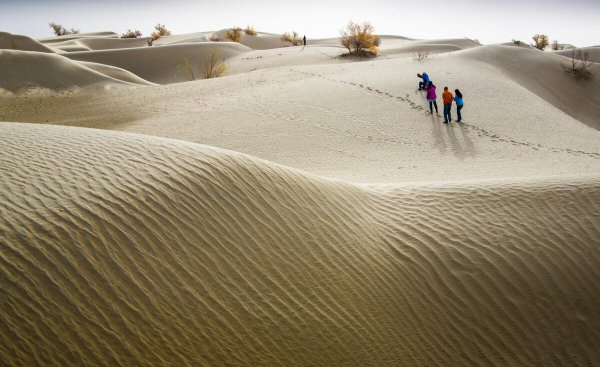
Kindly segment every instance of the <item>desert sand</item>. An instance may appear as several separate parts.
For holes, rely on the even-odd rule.
[[[276,34],[243,35],[241,43],[210,42],[211,36],[224,37],[225,30],[163,37],[148,48],[145,38],[129,40],[104,32],[40,39],[0,33],[0,281],[0,360],[2,365],[258,366],[591,366],[600,358],[600,64],[592,64],[592,80],[575,80],[562,69],[571,51],[547,52],[507,45],[481,45],[469,39],[417,40],[399,36],[382,36],[380,57],[367,60],[344,58],[336,39],[309,40],[308,47],[284,47]],[[446,85],[465,94],[464,122],[444,125],[440,117],[431,115],[415,74],[426,71],[441,91]],[[180,66],[183,59],[198,60],[215,51],[230,65],[226,77],[192,81]],[[413,59],[413,53],[425,50],[431,54],[423,63]],[[593,46],[587,49],[595,62],[598,54]]]

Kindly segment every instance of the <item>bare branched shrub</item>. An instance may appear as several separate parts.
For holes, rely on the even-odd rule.
[[[555,51],[562,50],[564,49],[564,45],[560,44],[558,40],[554,40],[551,45],[551,49]]]
[[[138,30],[134,30],[128,29],[126,32],[121,35],[121,38],[138,38],[142,36],[142,33]]]
[[[380,43],[380,37],[373,35],[374,27],[369,23],[365,21],[362,25],[350,21],[345,30],[342,30],[340,39],[340,43],[346,48],[347,48],[350,55],[355,55],[363,57],[376,56],[378,53],[378,47]]]
[[[200,66],[200,73],[203,78],[207,79],[219,77],[225,74],[229,69],[229,65],[221,58],[218,50],[214,47],[212,47],[211,51],[201,63]]]
[[[63,27],[62,25],[53,22],[49,23],[49,25],[52,29],[54,34],[57,36],[61,36],[73,34],[78,34],[79,30],[72,28],[69,30]]]
[[[236,28],[229,29],[226,33],[226,38],[230,41],[239,43],[241,40],[242,33],[242,29],[238,27],[234,27]]]
[[[532,38],[534,42],[530,45],[542,51],[549,45],[548,36],[544,34],[543,34],[537,34],[532,37]]]
[[[155,25],[155,31],[151,33],[151,36],[152,40],[156,40],[162,37],[171,35],[171,31],[166,28],[166,26],[159,23],[160,24]]]
[[[429,55],[429,51],[421,50],[422,51],[417,51],[417,52],[413,54],[413,59],[422,63],[423,63],[428,59]]]
[[[482,45],[481,42],[477,39],[472,40],[478,45]]]
[[[573,49],[571,52],[571,59],[569,64],[564,64],[565,71],[572,75],[576,79],[582,79],[586,80],[591,78],[592,74],[592,70],[591,69],[592,63],[589,59],[588,53],[581,49]]]
[[[291,34],[287,32],[283,34],[280,36],[280,40],[285,44],[286,43],[290,43],[292,47],[293,46],[298,46],[303,44],[302,39],[300,39],[298,33],[294,30]]]
[[[252,26],[248,25],[244,31],[247,35],[254,36],[258,35],[257,34],[257,33]]]
[[[212,42],[220,42],[221,40],[221,39],[218,35],[214,34],[210,36],[209,39]]]

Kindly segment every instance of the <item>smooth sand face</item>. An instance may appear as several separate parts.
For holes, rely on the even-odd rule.
[[[205,42],[216,31],[167,37],[158,46],[128,48],[111,32],[37,41],[20,39],[20,44],[49,46],[45,53],[2,49],[1,88],[19,91],[0,93],[0,121],[33,122],[37,124],[0,122],[0,290],[0,358],[6,365],[215,365],[274,366],[593,365],[600,357],[600,206],[599,79],[584,83],[567,78],[562,68],[564,56],[506,46],[479,46],[469,40],[417,40],[383,36],[382,57],[363,62],[335,57],[343,51],[330,40],[315,41],[310,47],[279,48],[277,35],[243,36],[242,45]],[[447,126],[428,112],[422,92],[416,91],[416,73],[427,70],[441,93],[445,84],[465,94],[464,123]],[[226,52],[232,75],[216,79],[175,84],[176,59],[189,52],[200,58],[212,47]],[[423,64],[412,59],[412,52],[420,47],[433,55]],[[18,87],[24,82],[49,89],[24,91]]]

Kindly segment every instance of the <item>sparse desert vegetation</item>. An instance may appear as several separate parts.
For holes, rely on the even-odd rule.
[[[565,65],[565,71],[572,75],[576,79],[582,79],[586,80],[592,78],[592,71],[591,69],[592,63],[589,59],[589,54],[582,49],[578,48],[571,51],[570,63]]]
[[[212,42],[220,42],[221,40],[221,39],[218,35],[214,34],[210,36],[209,39]]]
[[[341,33],[340,42],[344,47],[348,49],[348,55],[353,55],[363,57],[370,57],[377,56],[379,51],[378,47],[380,44],[380,38],[373,34],[374,28],[370,23],[366,22],[359,24],[351,21]]]
[[[253,26],[248,25],[244,30],[244,33],[251,36],[256,36],[257,34]]]
[[[418,61],[421,63],[423,63],[428,59],[429,55],[429,51],[423,50],[422,50],[415,52],[413,55],[413,60]]]
[[[126,32],[121,35],[121,38],[137,38],[142,37],[142,33],[138,30],[134,30],[128,29]]]
[[[537,49],[542,51],[547,47],[549,43],[548,36],[544,34],[537,34],[532,37],[534,43],[530,44]]]
[[[167,29],[165,25],[159,23],[154,27],[155,31],[151,33],[151,40],[149,40],[149,45],[152,45],[152,42],[162,37],[171,35],[171,31]]]
[[[564,49],[564,45],[560,44],[558,40],[554,40],[551,45],[551,49],[555,51],[562,50]]]
[[[288,32],[285,33],[280,36],[280,40],[285,44],[290,43],[291,46],[298,46],[303,44],[302,39],[299,38],[299,34],[295,31],[292,31],[292,33],[288,33]]]
[[[73,28],[69,29],[64,28],[61,24],[57,24],[57,23],[52,22],[48,24],[50,28],[52,28],[53,33],[57,36],[61,36],[73,34],[78,34],[79,30]]]
[[[522,47],[529,47],[529,45],[528,45],[524,42],[519,40],[513,39],[512,38],[512,42],[517,46]]]
[[[208,54],[202,59],[198,65],[198,74],[194,72],[194,66],[189,58],[185,57],[181,65],[179,65],[179,71],[187,76],[192,81],[199,79],[208,79],[223,76],[229,69],[229,65],[225,62],[217,48],[213,46]]]
[[[226,39],[232,42],[238,42],[238,44],[241,40],[242,33],[242,29],[238,27],[237,27],[229,29],[226,33]]]

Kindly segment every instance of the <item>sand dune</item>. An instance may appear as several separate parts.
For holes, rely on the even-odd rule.
[[[9,365],[124,365],[326,365],[589,365],[600,359],[599,272],[600,250],[600,179],[581,181],[519,182],[413,187],[364,188],[321,179],[243,155],[199,145],[142,136],[72,128],[2,123],[0,167],[3,292],[0,354]]]
[[[581,48],[587,55],[588,56],[588,60],[595,63],[600,63],[600,46],[594,46],[592,47],[585,47]],[[572,57],[573,47],[567,49],[556,51],[552,51],[553,53],[570,58]]]
[[[107,31],[105,32],[94,32],[80,33],[61,36],[55,36],[39,39],[36,41],[47,44],[51,44],[59,42],[62,42],[70,40],[85,38],[100,38],[98,37],[107,38],[119,38],[118,34],[114,32]]]
[[[26,36],[16,35],[4,32],[0,32],[0,50],[3,49],[15,50],[30,51],[52,53],[54,52],[54,50],[45,45],[42,44]]]
[[[86,67],[96,71],[102,74],[121,81],[142,85],[155,85],[149,82],[126,70],[112,66],[108,65],[89,62],[79,61],[78,63]]]
[[[584,123],[600,130],[600,94],[596,91],[600,90],[600,78],[596,77],[589,81],[577,81],[563,70],[568,61],[563,58],[548,52],[543,53],[537,50],[518,47],[496,46],[483,47],[464,51],[463,56],[481,60],[498,68],[513,80],[566,113]],[[597,76],[600,72],[600,65],[593,65],[592,70]]]
[[[131,39],[127,38],[111,38],[101,37],[97,38],[89,37],[84,38],[80,38],[59,42],[52,43],[53,48],[68,52],[100,50],[117,49],[139,47],[147,47],[148,37],[144,37]]]
[[[226,59],[250,51],[250,49],[237,43],[228,43],[222,42],[213,44],[205,43],[179,44],[160,46],[84,52],[72,52],[64,55],[69,58],[75,60],[92,62],[115,66],[127,70],[148,81],[161,84],[178,82],[190,80],[189,76],[179,69],[186,57],[195,66],[197,74],[200,62],[214,49],[218,51],[220,57]]]
[[[55,54],[24,51],[0,50],[0,88],[12,91],[35,87],[57,90],[64,90],[77,87],[108,86],[130,86],[134,85],[100,73],[79,63]]]

